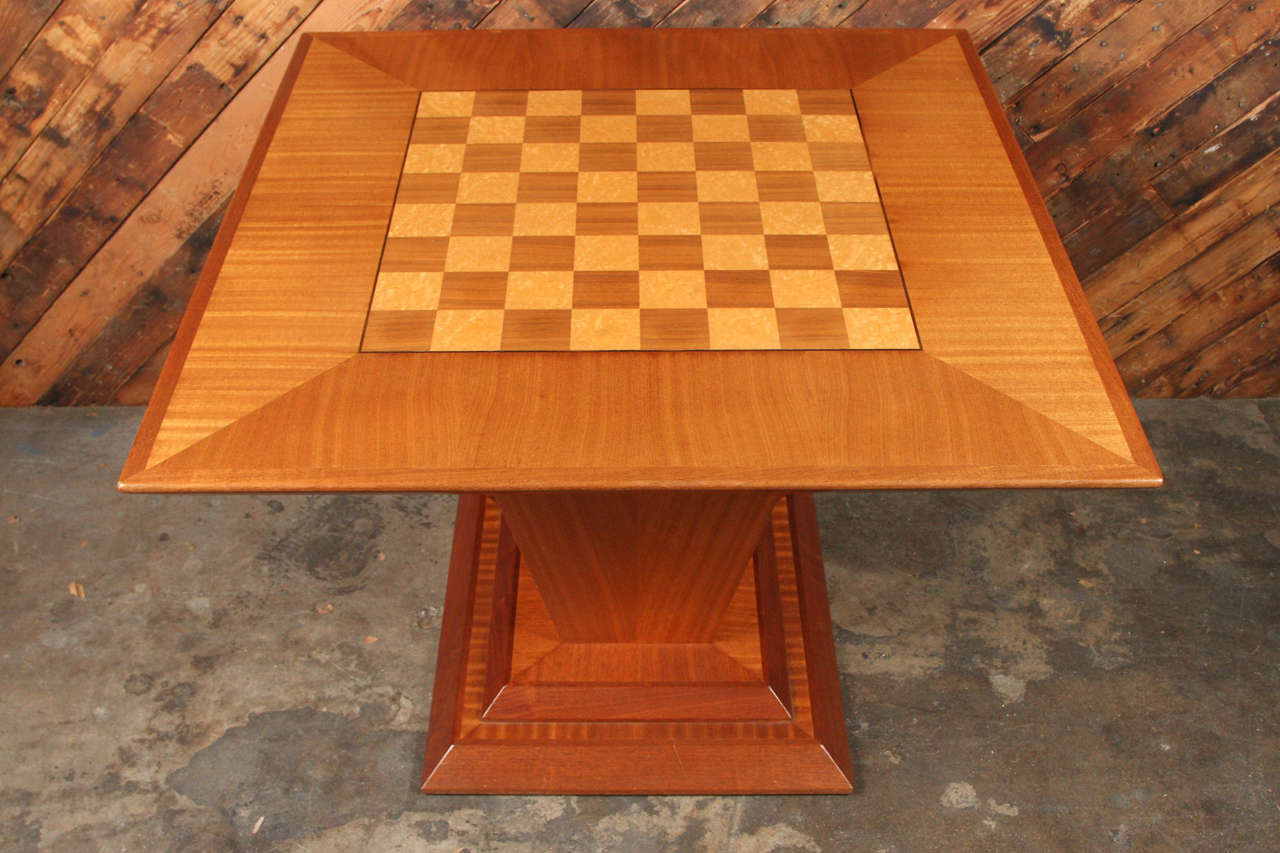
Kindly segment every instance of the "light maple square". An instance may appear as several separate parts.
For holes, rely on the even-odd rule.
[[[867,349],[913,349],[919,346],[910,310],[906,308],[846,308],[843,312],[848,335],[852,346]]]
[[[475,98],[475,91],[436,91],[420,93],[417,111],[417,115],[421,117],[462,117],[471,115]]]
[[[695,148],[692,142],[642,142],[637,144],[637,167],[639,171],[693,171],[695,167]]]
[[[523,141],[525,120],[524,116],[487,115],[485,116],[473,116],[470,121],[467,138],[467,143],[518,143]]]
[[[661,271],[640,271],[640,308],[705,308],[707,304],[705,273],[699,270],[665,270]]]
[[[437,311],[434,322],[431,344],[431,351],[489,351],[498,349],[501,344],[502,326],[504,310],[500,309],[453,309]]]
[[[709,308],[708,313],[708,323],[711,349],[778,349],[780,345],[776,313],[773,308]]]
[[[760,202],[760,210],[764,233],[769,234],[818,234],[825,233],[826,227],[821,204],[816,202]]]
[[[461,173],[456,197],[458,203],[514,203],[517,198],[519,172],[478,172],[476,173]]]
[[[802,142],[751,142],[753,165],[757,171],[811,171],[813,167],[808,145]]]
[[[581,308],[573,310],[571,318],[570,347],[576,350],[603,350],[636,349],[640,348],[640,309],[597,309]]]
[[[611,143],[636,142],[637,134],[637,124],[635,115],[583,115],[581,122],[580,140],[585,143]]]
[[[753,90],[749,89],[742,92],[747,114],[775,114],[795,115],[800,113],[800,107],[796,90],[781,89]]]
[[[599,171],[597,172],[581,172],[578,176],[578,184],[577,201],[585,203],[636,202],[638,197],[638,182],[637,173],[633,171],[625,171],[613,172]]]
[[[576,143],[526,143],[522,145],[520,168],[521,172],[570,172],[577,171],[579,166],[580,146]]]
[[[892,270],[898,268],[891,238],[887,235],[828,235],[827,240],[834,267],[838,270]]]
[[[639,202],[638,207],[638,232],[643,235],[693,235],[701,232],[700,210],[697,202]]]
[[[831,270],[797,270],[770,270],[770,280],[775,307],[815,308],[826,307],[840,308],[841,304],[835,272]]]
[[[701,237],[704,265],[707,270],[731,270],[768,269],[768,257],[765,240],[762,235],[705,235]]]
[[[455,237],[449,239],[445,262],[445,272],[506,271],[510,265],[512,239],[508,237],[485,236],[481,237]]]
[[[615,235],[605,236],[576,236],[574,243],[574,269],[585,271],[635,271],[639,265],[639,236]]]
[[[692,116],[693,140],[697,142],[744,142],[750,140],[749,126],[745,115],[700,114]]]
[[[636,90],[636,114],[663,115],[689,115],[691,111],[689,91],[684,89],[673,89],[669,90]]]
[[[810,142],[860,142],[862,137],[857,119],[854,115],[834,114],[836,115],[804,115],[803,120],[806,140]]]
[[[700,202],[736,202],[757,201],[759,196],[755,172],[746,171],[699,171],[697,175],[697,197]]]
[[[555,203],[516,203],[513,232],[514,236],[572,236],[576,229],[577,205],[571,202]]]
[[[872,173],[868,171],[819,171],[813,173],[817,189],[819,200],[825,202],[878,202],[879,198]]]
[[[451,232],[455,207],[451,204],[398,204],[394,207],[388,235],[392,237],[431,237],[448,236]]]
[[[508,274],[505,307],[511,309],[572,309],[573,291],[573,273],[569,271],[514,271]]]
[[[530,116],[576,116],[581,114],[582,104],[582,90],[533,90],[528,93],[528,98],[526,106],[526,114]]]
[[[462,144],[411,144],[407,149],[403,172],[408,173],[456,173],[462,170],[466,146]]]
[[[438,305],[443,274],[436,272],[417,272],[389,273],[384,272],[378,275],[370,310],[402,311],[435,309]]]

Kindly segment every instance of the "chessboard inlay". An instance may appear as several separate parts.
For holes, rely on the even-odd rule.
[[[363,336],[363,351],[917,349],[918,337],[850,93],[846,90],[641,90],[422,92]]]

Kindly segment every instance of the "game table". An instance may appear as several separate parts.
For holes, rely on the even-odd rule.
[[[119,483],[124,491],[443,491],[460,493],[432,701],[424,792],[722,793],[850,792],[853,780],[812,490],[1157,485],[1161,476],[1056,233],[967,34],[941,30],[609,30],[312,34],[303,37],[213,247]]]

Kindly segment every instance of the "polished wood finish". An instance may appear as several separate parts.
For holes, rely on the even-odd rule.
[[[600,643],[667,643],[708,642],[716,630],[742,573],[743,565],[755,547],[778,496],[765,492],[627,492],[609,493],[505,493],[497,498],[561,638],[567,642]]]
[[[491,621],[492,597],[500,592],[499,546],[505,515],[498,502],[467,498],[459,506],[457,547],[451,577],[441,642],[442,666],[437,673],[422,790],[443,793],[843,793],[852,790],[852,772],[846,733],[829,722],[843,718],[834,655],[820,651],[832,641],[811,499],[806,494],[780,501],[770,494],[767,536],[776,558],[741,560],[741,584],[711,643],[601,643],[599,659],[592,665],[576,652],[588,644],[560,639],[532,577],[520,581],[510,679],[492,702],[486,701],[485,673],[490,671],[491,633],[504,630]],[[776,654],[791,701],[777,696],[762,668],[762,660]],[[778,614],[780,633],[759,624],[756,611]],[[697,610],[696,604],[672,598],[667,605],[671,610]],[[761,564],[774,568],[772,587],[760,583]],[[726,648],[743,660],[730,666],[712,663],[715,654],[732,664]],[[762,647],[775,641],[781,648],[767,653]],[[644,575],[657,588],[661,579]]]
[[[1276,156],[1276,45],[1280,10],[1274,2],[1163,2],[1159,0],[855,0],[835,3],[822,0],[657,0],[506,0],[446,4],[393,0],[220,0],[197,4],[28,0],[0,5],[0,73],[8,73],[0,125],[17,161],[0,183],[0,404],[145,404],[287,60],[302,31],[485,29],[544,27],[961,27],[971,33],[1061,233],[1130,392],[1145,396],[1248,395],[1280,391],[1280,363],[1262,318],[1280,296],[1276,239],[1248,239],[1273,218]]]
[[[772,89],[534,90],[427,91],[421,94],[361,343],[364,352],[916,349],[919,343],[849,90]]]
[[[423,787],[436,792],[837,792],[850,790],[851,768],[811,488],[1156,485],[1161,476],[968,36],[946,32],[682,32],[333,34],[304,39],[243,186],[236,197],[120,481],[135,491],[412,489],[471,492],[460,502]],[[463,196],[457,175],[405,170],[419,159],[460,153],[417,150],[434,134],[509,134],[535,92],[577,93],[594,133],[619,134],[618,113],[644,89],[715,102],[798,91],[797,102],[852,98],[866,150],[834,152],[881,200],[893,251],[894,278],[839,283],[851,291],[905,285],[920,349],[653,352],[370,352],[369,339],[403,342],[422,305],[384,328],[372,325],[388,303],[382,275],[419,275],[425,265],[493,265],[483,241],[519,204],[488,199],[449,213],[468,232],[457,246],[401,233],[405,206]],[[829,251],[821,236],[777,246],[782,266],[806,266]],[[747,299],[751,288],[779,283],[738,272],[717,282],[717,299]],[[484,122],[454,115],[423,121],[461,98],[485,107]],[[467,194],[491,179],[517,193],[525,177],[508,168],[468,182]],[[512,141],[460,155],[513,165]],[[719,164],[747,162],[743,149],[694,150]],[[837,228],[863,228],[866,211],[830,210]],[[698,210],[705,230],[724,227],[732,210]],[[592,233],[591,252],[620,250],[622,237]],[[617,230],[618,222],[593,209],[589,229]],[[558,193],[540,172],[529,185],[533,195]]]
[[[262,140],[271,153],[245,183],[246,207],[230,213],[219,242],[232,242],[224,260],[216,252],[192,311],[209,315],[191,341],[179,339],[121,482],[130,490],[313,489],[461,489],[826,488],[1006,485],[1150,485],[1160,476],[1096,333],[1088,329],[1078,290],[998,115],[961,38],[945,32],[694,32],[668,33],[438,33],[324,36],[312,39],[298,76],[300,91]],[[706,56],[734,55],[733,79],[764,88],[851,86],[921,336],[921,351],[742,353],[359,353],[358,343],[416,102],[413,86],[462,87],[544,86],[595,88],[623,85],[700,87],[726,85],[730,72]],[[315,167],[327,161],[345,174],[342,205],[352,224],[337,241],[324,229],[298,232],[282,219],[338,190]]]

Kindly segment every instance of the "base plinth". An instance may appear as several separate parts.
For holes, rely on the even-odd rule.
[[[743,564],[729,602],[694,642],[585,642],[552,617],[533,571],[524,562],[496,501],[472,494],[460,499],[435,682],[422,791],[431,793],[718,794],[747,793],[849,793],[852,775],[812,496],[796,492],[777,502],[751,556]],[[688,603],[675,597],[666,606],[689,621]]]

